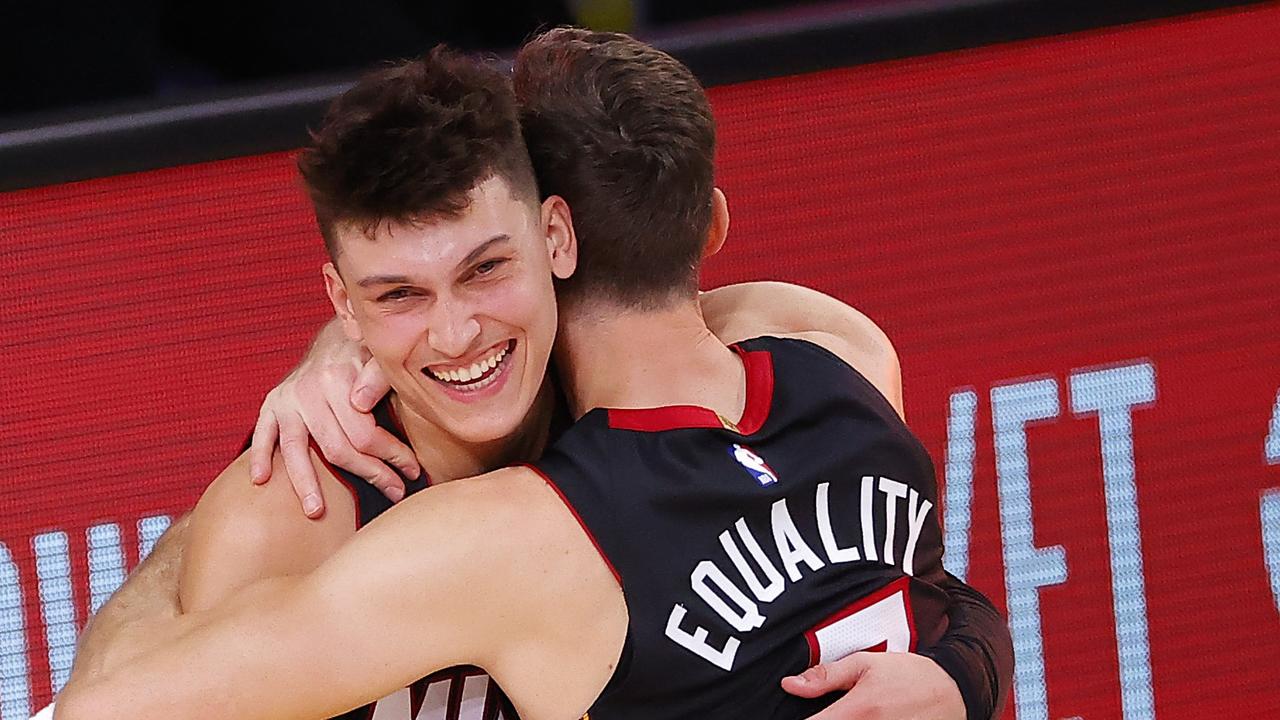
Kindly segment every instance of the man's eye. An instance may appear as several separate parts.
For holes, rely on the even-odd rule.
[[[377,298],[379,302],[400,300],[409,297],[411,293],[407,288],[398,288],[382,294]]]
[[[490,274],[496,270],[499,266],[506,261],[503,259],[493,259],[484,262],[476,266],[473,273],[478,276],[482,276]]]

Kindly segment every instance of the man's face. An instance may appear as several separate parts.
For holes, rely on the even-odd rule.
[[[507,438],[521,428],[543,382],[557,323],[552,276],[569,277],[577,259],[564,201],[551,197],[539,209],[512,197],[505,179],[492,178],[471,189],[469,207],[462,216],[419,223],[381,223],[371,238],[354,225],[336,228],[341,251],[336,268],[325,266],[330,295],[350,337],[363,342],[383,369],[407,409],[464,442],[479,443]]]

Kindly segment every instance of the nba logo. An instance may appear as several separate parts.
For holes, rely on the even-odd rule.
[[[757,481],[763,487],[777,482],[778,478],[774,472],[761,457],[747,447],[737,444],[732,444],[729,450],[734,459],[746,469]]]

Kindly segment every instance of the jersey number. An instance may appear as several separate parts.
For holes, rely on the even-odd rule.
[[[497,697],[499,691],[488,676],[483,674],[468,674],[434,680],[426,685],[421,704],[415,715],[413,708],[413,695],[409,689],[405,688],[377,702],[370,720],[505,720],[505,714]]]
[[[910,652],[915,650],[916,636],[908,589],[910,578],[901,578],[841,610],[805,633],[809,647],[811,665],[835,661],[858,651]]]

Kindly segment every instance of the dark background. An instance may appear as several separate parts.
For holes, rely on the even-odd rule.
[[[217,5],[166,0],[121,0],[102,4],[83,2],[0,4],[0,191],[300,147],[332,97],[346,88],[360,70],[393,59],[417,55],[441,40],[462,49],[505,55],[537,29],[568,22],[603,29],[627,30],[680,58],[708,87],[1073,32],[1248,3],[1229,0],[844,0],[836,2],[625,0],[531,0],[521,4],[392,0],[347,3],[340,0],[235,0]]]
[[[114,2],[81,2],[8,2],[0,13],[0,40],[5,50],[4,91],[0,96],[0,115],[13,116],[128,99],[182,97],[195,91],[352,72],[386,59],[412,56],[441,41],[468,50],[508,51],[539,28],[567,23],[642,33],[759,10],[815,5],[791,0],[722,0],[695,2],[672,0],[527,0],[519,2],[392,0],[230,0],[226,2],[183,2],[179,0],[118,0]]]

